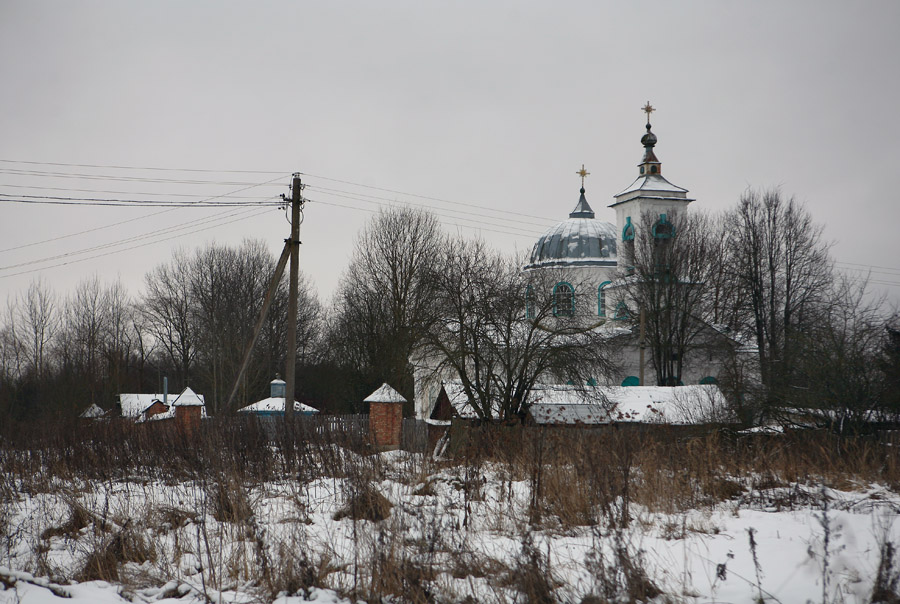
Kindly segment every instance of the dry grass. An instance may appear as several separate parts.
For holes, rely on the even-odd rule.
[[[327,585],[364,599],[421,602],[465,599],[460,594],[441,592],[441,575],[490,584],[502,602],[512,592],[518,601],[550,602],[563,599],[548,558],[530,539],[535,532],[574,531],[593,526],[613,548],[597,546],[593,565],[594,585],[582,602],[650,600],[661,595],[659,586],[643,571],[639,552],[626,541],[634,503],[651,512],[679,513],[735,501],[785,508],[811,505],[815,495],[799,486],[824,484],[847,490],[876,482],[900,490],[900,461],[894,450],[872,437],[840,438],[823,432],[771,436],[624,427],[599,430],[480,426],[467,431],[456,427],[450,460],[435,465],[423,458],[387,466],[381,456],[367,456],[363,442],[353,435],[310,430],[286,431],[270,442],[252,422],[220,421],[205,423],[198,441],[187,443],[177,433],[146,431],[125,423],[24,426],[0,434],[0,497],[11,502],[22,493],[55,493],[62,485],[70,485],[68,517],[42,529],[40,540],[90,538],[82,568],[62,571],[65,579],[121,581],[123,565],[156,561],[154,580],[161,585],[180,572],[166,560],[188,551],[195,555],[207,587],[221,589],[236,581],[252,581],[261,599]],[[352,522],[360,558],[335,564],[333,555],[305,542],[304,491],[312,482],[331,481],[345,504],[332,518]],[[139,492],[143,484],[195,485],[201,508],[179,500],[152,503],[140,518],[152,531],[139,531],[126,521],[100,522],[112,514],[76,493],[84,484],[131,484]],[[303,512],[292,518],[290,539],[279,541],[259,528],[255,514],[260,486],[272,483],[291,485],[284,497]],[[507,565],[475,551],[465,538],[472,523],[512,532],[522,539],[521,552]],[[875,601],[896,602],[898,578],[895,545],[888,543],[883,551]],[[417,516],[396,513],[380,486],[387,478],[416,495]],[[450,527],[441,524],[442,510],[429,507],[449,485],[461,507],[461,523]],[[676,540],[703,527],[671,524],[661,527],[662,536]],[[179,535],[169,551],[151,539],[156,535]],[[240,541],[238,550],[223,554],[221,542]],[[36,553],[37,567],[44,570],[42,554]]]

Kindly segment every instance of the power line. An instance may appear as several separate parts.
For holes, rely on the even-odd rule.
[[[389,203],[397,203],[399,200],[378,196],[333,189],[312,185],[308,185],[309,189],[317,190],[329,195],[344,197],[350,196],[350,198],[362,201],[366,200],[361,198],[385,201]],[[538,224],[531,221],[516,219],[507,215],[503,217],[506,222],[515,222],[544,229],[547,228],[549,222],[557,222],[547,218],[544,224]],[[443,211],[453,212],[461,214],[466,214],[492,220],[496,220],[498,216],[491,216],[481,213],[449,208],[442,208]],[[425,204],[409,202],[401,202],[409,205],[413,205],[433,210],[433,208]]]
[[[519,237],[523,234],[504,230],[488,228],[482,225],[472,225],[449,222],[440,219],[441,216],[450,219],[468,220],[460,218],[435,214],[444,225],[496,233]],[[312,199],[305,196],[306,201],[328,206],[374,213],[378,210],[342,204],[333,202],[329,202]]]
[[[224,173],[247,174],[277,174],[281,175],[290,174],[290,172],[280,171],[242,170],[221,170],[189,168],[176,168],[153,166],[133,166],[90,164],[67,163],[55,162],[44,162],[21,160],[0,159],[2,163],[33,165],[67,167],[74,167],[108,169],[139,170],[205,173]]]
[[[408,196],[443,203],[473,207],[490,211],[507,213],[507,210],[498,210],[471,203],[461,202],[439,198],[404,192],[397,190],[368,185],[345,180],[306,173],[301,174],[334,182],[367,188],[380,191]],[[542,220],[554,220],[546,217],[532,215],[519,212],[517,215]]]
[[[170,212],[176,211],[179,208],[171,208],[152,213],[142,217],[129,220],[116,222],[103,226],[67,234],[36,242],[29,243],[0,250],[0,253],[29,247],[76,236],[121,225],[135,220],[157,216]],[[269,180],[232,191],[209,197],[201,201],[210,201],[252,189],[258,186],[268,185],[282,178],[282,175]]]
[[[140,191],[102,190],[64,187],[55,187],[35,185],[22,185],[3,183],[0,186],[7,188],[16,188],[34,190],[59,191],[86,193],[97,193],[123,195],[157,196],[166,197],[181,197],[190,198],[207,197],[207,194],[199,193],[175,193]],[[222,196],[231,199],[258,199],[258,196],[240,196],[227,193]]]
[[[203,228],[195,229],[187,233],[157,238],[152,241],[129,247],[118,250],[114,250],[88,257],[55,264],[50,266],[8,274],[9,275],[0,275],[0,279],[39,272],[50,269],[99,258],[126,251],[139,248],[201,232],[243,220],[249,219],[263,214],[266,211],[263,211],[231,220],[207,226]],[[241,212],[237,212],[224,217],[223,218],[245,214],[251,210],[246,210]]]
[[[216,201],[208,202],[201,200],[193,202],[175,201],[170,202],[141,200],[85,198],[24,195],[14,197],[0,192],[0,201],[15,203],[61,205],[120,207],[164,207],[185,208],[244,207],[253,205],[274,207],[283,205],[283,202],[279,202],[267,200],[251,201]]]
[[[18,176],[36,176],[58,178],[67,178],[91,180],[100,180],[172,184],[189,185],[208,185],[239,186],[248,185],[261,186],[256,183],[237,181],[224,181],[189,179],[154,178],[131,176],[119,176],[104,174],[86,174],[82,173],[23,170],[0,168],[0,174],[6,174]]]

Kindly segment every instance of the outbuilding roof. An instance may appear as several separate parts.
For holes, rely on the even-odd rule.
[[[408,401],[397,391],[386,383],[383,384],[383,385],[367,397],[363,402],[371,403],[375,402],[388,403],[404,403]]]

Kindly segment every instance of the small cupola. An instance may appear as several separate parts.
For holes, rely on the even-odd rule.
[[[641,137],[641,144],[645,147],[644,155],[640,164],[638,164],[640,176],[656,175],[661,174],[661,163],[655,155],[654,148],[658,140],[655,134],[651,132],[650,113],[656,110],[648,103],[643,107],[643,111],[647,114],[646,134]]]
[[[569,218],[586,218],[593,219],[595,218],[595,214],[585,198],[584,178],[591,173],[585,170],[584,163],[580,170],[575,173],[581,177],[580,197],[574,210],[569,214]]]
[[[280,379],[280,375],[276,374],[276,378],[270,382],[270,398],[285,398],[286,394],[286,382]]]

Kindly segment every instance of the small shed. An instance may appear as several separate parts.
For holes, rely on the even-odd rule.
[[[364,402],[369,404],[369,428],[374,447],[380,451],[394,450],[399,449],[402,430],[402,416],[403,404],[407,402],[403,396],[385,382],[383,385],[366,398]]]
[[[266,398],[246,406],[239,409],[237,413],[247,414],[251,414],[258,417],[278,416],[283,417],[285,412],[286,388],[286,383],[282,380],[276,377],[270,384],[270,396]],[[302,415],[313,415],[320,412],[313,407],[299,402],[295,400],[293,408],[295,414]]]

